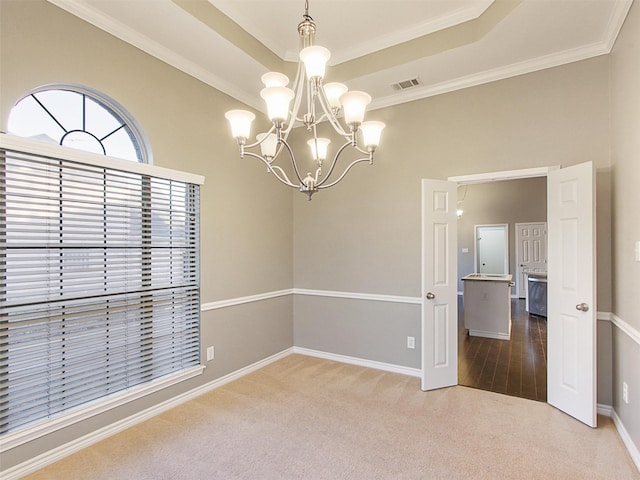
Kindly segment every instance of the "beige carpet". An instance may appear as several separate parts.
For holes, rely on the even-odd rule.
[[[636,479],[640,477],[610,420],[600,416],[598,430],[585,426],[546,404],[463,387],[456,387],[425,393],[420,391],[419,379],[300,355],[291,355],[282,360],[101,442],[27,477],[31,479],[132,479],[261,479]]]

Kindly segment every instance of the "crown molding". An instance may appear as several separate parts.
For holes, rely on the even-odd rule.
[[[378,97],[369,105],[369,110],[380,109],[513,77],[582,60],[609,53],[613,47],[633,0],[616,2],[602,41],[576,48],[457,78],[437,84],[420,87],[382,97]],[[236,85],[201,67],[169,49],[108,16],[81,0],[46,0],[51,3],[180,70],[247,105],[264,112],[266,107],[256,93],[248,93]],[[480,16],[495,0],[483,0],[473,9],[465,9],[448,16],[415,27],[414,32],[427,32],[431,29],[443,29],[467,16],[473,20],[473,15]],[[351,52],[345,55],[345,58],[364,54]],[[393,42],[388,36],[378,42]],[[369,47],[369,51],[380,47]],[[402,36],[406,42],[406,34]],[[362,48],[357,45],[354,49]],[[294,60],[297,61],[297,53]]]
[[[93,7],[79,0],[47,0],[47,1],[127,43],[193,77],[248,105],[261,111],[265,109],[263,103],[259,97],[247,94],[244,90],[203,68],[142,34],[103,14]]]
[[[384,97],[378,97],[369,105],[368,110],[375,110],[455,91],[496,81],[563,65],[610,53],[634,0],[627,0],[614,3],[614,9],[611,15],[603,38],[598,42],[552,54],[535,58],[490,70],[485,71],[433,85],[412,89]]]
[[[611,51],[622,27],[633,2],[633,0],[627,0],[614,3],[614,8],[608,23],[602,42],[606,45],[607,53]]]
[[[459,90],[538,71],[563,65],[587,59],[609,53],[610,49],[602,42],[593,44],[548,55],[485,71],[432,85],[414,88],[388,96],[375,98],[368,107],[369,111],[392,106]]]
[[[426,21],[418,23],[400,31],[395,31],[385,35],[381,35],[365,43],[357,43],[333,52],[329,65],[336,65],[418,38],[469,21],[477,19],[493,4],[495,0],[479,0],[472,5]],[[298,51],[294,49],[287,49],[284,60],[298,62]]]

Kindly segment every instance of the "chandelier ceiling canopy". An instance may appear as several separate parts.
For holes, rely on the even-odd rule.
[[[326,65],[330,57],[329,49],[314,44],[316,25],[309,13],[308,0],[305,0],[305,10],[302,21],[298,26],[301,47],[296,77],[290,89],[288,76],[278,72],[266,72],[261,79],[264,85],[259,95],[266,101],[268,117],[272,124],[269,131],[257,134],[255,143],[247,144],[255,114],[246,110],[233,110],[226,112],[225,116],[230,122],[232,133],[238,144],[241,158],[247,155],[261,160],[279,181],[304,193],[311,200],[312,195],[322,189],[326,189],[339,183],[354,165],[363,162],[373,163],[373,157],[386,124],[376,121],[364,121],[365,109],[372,99],[366,92],[350,90],[342,83],[324,83]],[[308,155],[313,159],[313,168],[303,176],[288,139],[294,127],[299,127],[296,132],[304,129],[309,137],[307,141],[309,148]],[[336,151],[325,173],[323,169],[329,150],[330,139],[318,136],[318,124],[328,122],[345,141]],[[340,155],[348,149],[363,155],[342,168],[340,175],[334,175]],[[277,162],[284,149],[291,162],[293,181]],[[248,151],[253,148],[260,154]],[[303,105],[306,110],[300,114]]]

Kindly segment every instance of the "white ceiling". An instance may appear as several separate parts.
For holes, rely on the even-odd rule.
[[[310,0],[309,12],[317,24],[316,44],[329,48],[332,53],[330,64],[348,79],[331,77],[331,66],[327,73],[329,81],[344,81],[350,89],[365,90],[373,96],[372,109],[384,107],[605,54],[611,49],[633,0]],[[296,61],[298,46],[297,24],[302,20],[305,0],[48,0],[54,4],[249,105],[262,110],[260,75],[268,70],[269,60]],[[399,91],[392,90],[391,84],[418,77],[422,85]],[[261,53],[247,48],[248,33],[268,48]]]

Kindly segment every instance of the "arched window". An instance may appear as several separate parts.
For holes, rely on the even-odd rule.
[[[80,85],[64,84],[56,84],[39,87],[17,102],[10,113],[8,124],[8,132],[18,136],[32,138],[91,152],[143,163],[152,163],[151,149],[142,130],[132,116],[116,101],[97,91]]]
[[[120,105],[95,91],[76,86],[50,85],[33,91],[13,106],[7,128],[13,135],[0,134],[0,299],[3,305],[0,326],[0,437],[16,446],[198,375],[205,369],[200,360],[200,287],[199,264],[200,238],[200,185],[204,180],[199,176],[138,163],[151,161],[151,153],[139,127]],[[15,136],[29,137],[78,149],[47,148]]]

